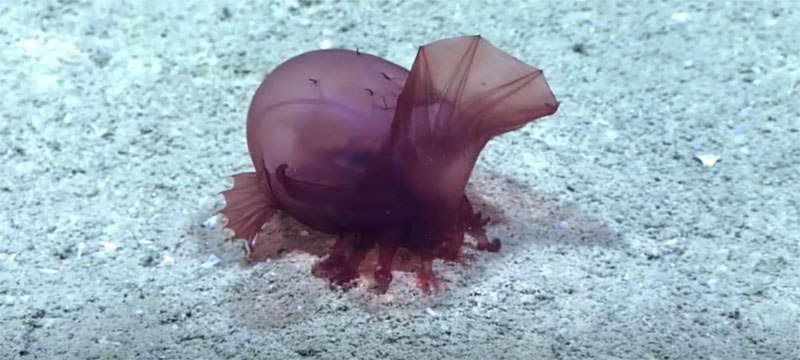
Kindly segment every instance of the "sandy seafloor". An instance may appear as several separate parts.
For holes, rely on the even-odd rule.
[[[557,1],[484,2],[465,5],[431,1],[197,1],[44,1],[4,1],[0,7],[0,308],[0,359],[217,359],[800,359],[800,40],[800,6],[794,1],[597,2]],[[355,48],[410,66],[419,45],[446,37],[477,33],[523,60],[543,69],[562,106],[557,114],[491,141],[482,154],[469,185],[479,207],[499,216],[488,233],[505,241],[501,254],[477,253],[471,266],[435,265],[445,288],[439,296],[419,296],[410,274],[398,273],[387,295],[374,295],[362,284],[345,293],[308,274],[316,255],[293,251],[268,262],[246,264],[243,241],[232,242],[216,214],[233,173],[251,169],[243,133],[250,96],[265,73],[291,55],[325,46]],[[324,237],[290,226],[274,234],[289,238]]]

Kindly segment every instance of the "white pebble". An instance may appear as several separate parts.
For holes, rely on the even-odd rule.
[[[713,166],[720,158],[719,156],[712,154],[700,154],[695,156],[698,158],[696,159],[700,160],[703,165],[709,167]]]
[[[672,15],[672,20],[681,23],[685,22],[689,20],[690,16],[688,13],[683,12],[679,12]]]
[[[214,215],[205,220],[201,225],[204,228],[209,228],[213,227],[217,224],[218,220],[218,216]]]
[[[80,259],[83,253],[83,251],[85,248],[85,243],[81,242],[76,245],[77,250],[76,253],[76,258],[79,259]]]
[[[716,279],[709,279],[706,283],[706,284],[711,290],[715,290],[717,286],[718,282],[718,280]]]
[[[201,266],[202,267],[206,269],[210,268],[216,265],[221,262],[221,259],[214,254],[210,254]]]

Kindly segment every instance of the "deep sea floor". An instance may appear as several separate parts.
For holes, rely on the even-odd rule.
[[[148,2],[48,0],[0,4],[0,210],[0,359],[32,359],[215,359],[800,359],[800,67],[800,9],[793,1],[666,1],[645,5],[630,1],[486,1],[480,7],[428,1],[242,1]],[[561,105],[557,113],[490,142],[474,170],[469,188],[479,208],[494,215],[489,235],[504,240],[501,253],[477,253],[469,266],[435,264],[445,290],[437,296],[420,296],[411,273],[397,273],[387,295],[374,295],[364,283],[344,292],[309,274],[318,255],[302,251],[287,252],[270,261],[247,264],[242,241],[232,242],[216,212],[234,173],[252,168],[245,144],[245,117],[250,97],[265,73],[290,56],[321,47],[357,48],[409,67],[419,45],[447,37],[477,33],[526,62],[542,68]],[[282,218],[272,234],[292,241],[331,240]]]

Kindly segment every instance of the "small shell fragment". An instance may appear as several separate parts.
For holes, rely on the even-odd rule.
[[[206,228],[213,228],[218,222],[218,217],[215,215],[213,215],[202,222],[201,227]]]
[[[684,12],[678,12],[676,13],[675,13],[671,16],[672,20],[676,22],[681,23],[688,21],[690,19],[690,15],[688,13]]]
[[[104,248],[107,250],[112,251],[117,249],[117,247],[114,243],[102,241],[99,244]]]
[[[209,254],[204,263],[200,266],[206,269],[208,269],[216,265],[221,262],[220,258],[214,254]]]
[[[695,157],[705,166],[710,167],[712,166],[720,159],[719,156],[712,154],[699,154]]]
[[[79,259],[81,258],[85,249],[85,243],[81,242],[76,245],[76,258]]]

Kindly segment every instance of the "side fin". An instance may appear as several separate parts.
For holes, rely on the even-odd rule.
[[[225,199],[225,205],[219,212],[228,219],[226,227],[232,230],[235,238],[246,239],[249,251],[255,243],[257,235],[260,231],[262,226],[274,215],[278,206],[272,195],[269,174],[265,171],[265,179],[260,178],[256,172],[238,173],[233,176],[234,183],[231,189],[221,192]]]

